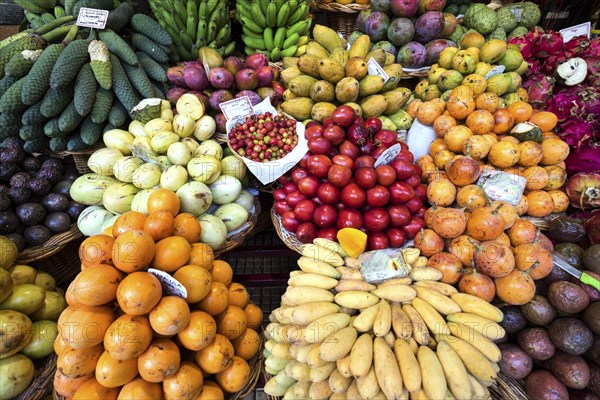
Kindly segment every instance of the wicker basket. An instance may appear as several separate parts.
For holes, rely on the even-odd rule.
[[[261,207],[260,202],[257,196],[255,196],[254,201],[254,210],[249,213],[249,217],[247,222],[248,226],[243,230],[239,232],[229,235],[228,236],[223,246],[214,252],[216,257],[218,257],[242,244],[246,237],[250,235],[257,223],[259,215],[261,211]]]
[[[52,152],[48,152],[49,155],[60,158],[72,157],[74,159],[75,165],[79,173],[84,174],[93,172],[88,168],[87,162],[91,154],[93,154],[96,150],[104,147],[105,146],[101,143],[93,146],[92,148],[80,151],[72,151]]]
[[[368,4],[363,5],[357,4],[353,4],[343,5],[335,2],[329,3],[321,3],[317,2],[316,7],[326,13],[328,20],[328,26],[334,30],[342,34],[345,38],[352,34],[356,29],[356,19],[359,12],[369,9],[370,5]]]
[[[47,272],[55,278],[57,286],[66,289],[71,282],[81,270],[81,262],[78,254],[80,245],[84,237],[82,237],[68,243],[58,252],[52,256],[35,261],[30,265],[40,271]]]
[[[17,260],[17,263],[26,264],[45,259],[59,252],[69,243],[81,237],[82,233],[78,229],[76,224],[72,224],[70,230],[53,236],[46,242],[42,245],[26,249],[19,253]]]
[[[400,79],[409,79],[426,77],[431,67],[427,67],[425,70],[425,68],[421,68],[410,71],[403,70],[402,78]]]
[[[301,254],[302,253],[301,248],[303,244],[297,239],[296,235],[286,230],[282,224],[280,216],[276,213],[274,207],[271,210],[271,219],[277,233],[281,240],[285,243],[287,247]]]
[[[38,400],[43,398],[53,379],[56,367],[57,356],[53,352],[51,355],[34,362],[35,367],[36,367],[33,379],[29,386],[19,395],[12,400]]]

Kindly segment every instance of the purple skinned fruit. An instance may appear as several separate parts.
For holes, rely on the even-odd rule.
[[[274,80],[276,80],[276,68],[269,66],[264,66],[259,68],[256,72],[258,79],[258,87],[271,87]]]
[[[258,75],[255,70],[247,68],[239,71],[235,76],[235,83],[236,87],[240,90],[255,90],[258,86]]]
[[[458,47],[454,42],[444,39],[436,39],[429,42],[425,45],[426,53],[425,65],[431,65],[437,63],[440,53],[447,47]]]
[[[251,55],[246,58],[245,63],[246,67],[254,70],[258,70],[260,67],[269,65],[269,63],[268,59],[266,55],[262,53],[256,53]]]
[[[183,76],[184,70],[184,66],[179,65],[181,66],[177,66],[171,67],[167,70],[167,80],[170,85],[172,85],[182,87],[186,87],[185,82]]]
[[[418,12],[419,14],[423,14],[430,11],[442,11],[446,5],[446,0],[419,0],[418,8]]]
[[[418,9],[419,1],[417,0],[390,0],[390,6],[392,14],[397,17],[412,17],[416,15]]]
[[[209,98],[209,103],[212,110],[216,112],[220,112],[220,108],[219,105],[224,102],[231,100],[234,98],[230,91],[223,90],[218,90],[212,93]]]
[[[229,89],[233,87],[234,81],[234,76],[229,71],[224,68],[220,67],[215,67],[210,70],[208,77],[210,83],[214,88],[219,89]]]
[[[371,15],[373,11],[371,9],[367,9],[360,12],[357,17],[356,22],[356,26],[359,31],[363,33],[366,33],[365,26],[366,19]]]
[[[443,13],[436,11],[430,11],[420,16],[415,23],[415,31],[414,40],[423,44],[439,37],[443,30],[445,25],[445,19]]]
[[[189,90],[188,94],[192,94],[199,98],[205,107],[205,109],[209,109],[210,107],[210,103],[209,96],[205,93],[201,91],[197,91],[194,90],[190,91]]]
[[[224,61],[223,68],[227,69],[230,72],[234,75],[239,71],[245,68],[245,65],[243,61],[239,58],[234,56],[229,56],[231,57],[227,57]]]
[[[227,121],[224,115],[220,112],[214,116],[216,127],[217,132],[222,133],[226,133],[226,123]]]
[[[417,42],[410,42],[402,46],[398,51],[397,58],[397,62],[405,68],[418,68],[423,66],[425,62],[426,56],[426,51],[425,46]]]
[[[371,5],[371,9],[374,11],[382,12],[389,15],[391,12],[390,4],[390,0],[371,0],[370,5]]]
[[[188,92],[188,90],[184,88],[180,87],[173,87],[167,92],[166,96],[170,103],[174,106],[179,98],[184,94]]]
[[[388,41],[381,41],[377,43],[373,46],[372,50],[381,49],[382,49],[386,52],[391,54],[395,57],[397,54],[397,50],[395,46],[391,43]]]
[[[375,43],[383,40],[387,39],[387,30],[390,24],[390,20],[388,16],[384,13],[375,11],[368,16],[365,22],[365,32],[370,38],[371,42]]]
[[[256,92],[249,90],[242,90],[236,94],[235,98],[239,98],[245,96],[247,96],[253,106],[258,104],[262,101],[258,94]]]
[[[205,90],[208,86],[208,79],[203,69],[198,68],[193,66],[187,66],[184,68],[183,77],[184,81],[187,87],[193,90]]]
[[[409,18],[400,17],[393,20],[390,24],[388,28],[387,36],[389,42],[396,46],[402,46],[407,43],[411,41],[415,33],[415,31],[413,23]]]

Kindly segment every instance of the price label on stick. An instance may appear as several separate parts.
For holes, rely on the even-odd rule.
[[[161,283],[163,289],[166,293],[170,295],[174,295],[186,299],[187,297],[187,291],[185,287],[178,281],[169,274],[163,271],[155,269],[150,268],[147,272],[158,278]]]
[[[78,17],[76,23],[77,26],[98,29],[103,29],[105,28],[109,12],[108,10],[97,9],[91,8],[82,7],[79,12]]]
[[[585,35],[589,38],[591,30],[591,25],[590,21],[585,23],[580,24],[567,28],[563,29],[559,31],[561,34],[565,43],[569,41],[576,36]]]
[[[388,81],[389,80],[389,76],[387,74],[383,69],[377,62],[375,59],[371,58],[367,63],[368,70],[368,74],[377,76],[381,77],[384,81],[384,83]]]
[[[224,102],[219,105],[224,115],[227,120],[233,119],[244,118],[248,116],[254,115],[254,111],[251,103],[248,96],[242,96],[242,97],[234,99]]]
[[[401,150],[401,148],[400,144],[396,144],[387,149],[379,156],[374,165],[376,169],[379,165],[386,165],[390,163],[390,162],[394,160]]]

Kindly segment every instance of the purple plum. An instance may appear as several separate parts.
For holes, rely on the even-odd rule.
[[[235,98],[239,98],[245,96],[247,96],[253,106],[259,104],[262,100],[256,92],[248,90],[242,90],[236,94]]]
[[[445,25],[445,19],[443,13],[436,11],[429,11],[420,16],[415,23],[415,31],[414,40],[423,44],[439,37],[443,30]]]
[[[375,11],[368,16],[365,22],[365,32],[370,38],[373,43],[383,40],[387,39],[387,32],[390,22],[389,17],[384,13]]]
[[[360,12],[357,17],[356,22],[356,26],[359,31],[363,33],[366,33],[365,24],[367,18],[371,15],[373,11],[371,9],[367,9]]]
[[[221,67],[215,67],[210,70],[208,77],[210,83],[214,88],[219,89],[229,89],[233,87],[234,82],[234,78],[233,74],[226,69]]]
[[[231,100],[234,98],[230,91],[223,90],[218,90],[212,93],[209,98],[209,103],[212,110],[216,112],[221,112],[219,105],[224,102]]]
[[[415,33],[414,25],[410,19],[402,17],[393,20],[388,28],[387,34],[389,42],[396,46],[401,46],[411,41]]]
[[[440,54],[445,47],[458,47],[454,42],[444,39],[436,39],[429,42],[425,45],[426,53],[425,65],[431,65],[437,62]]]
[[[417,42],[410,42],[402,46],[398,51],[397,58],[397,62],[405,68],[418,68],[424,65],[426,56],[426,51],[425,46]]]
[[[239,71],[235,76],[235,84],[238,89],[243,90],[255,90],[258,86],[258,80],[259,80],[257,72],[255,70],[248,68]]]
[[[419,0],[390,0],[390,7],[393,15],[397,17],[412,17],[416,15],[418,8]]]
[[[231,57],[227,57],[224,61],[223,67],[233,74],[234,75],[235,75],[241,70],[245,68],[245,65],[243,61],[239,58],[234,56],[229,56]]]
[[[374,11],[382,12],[386,14],[390,14],[391,12],[390,4],[390,0],[371,0],[370,5],[371,5],[371,9]]]
[[[395,57],[397,53],[397,49],[396,48],[393,44],[388,41],[379,41],[381,42],[377,42],[373,47],[372,50],[375,50],[380,48],[384,50],[386,52],[391,54]]]
[[[187,87],[193,90],[205,90],[208,86],[208,79],[205,73],[203,68],[201,69],[194,66],[185,66],[183,73],[183,78],[185,83]]]

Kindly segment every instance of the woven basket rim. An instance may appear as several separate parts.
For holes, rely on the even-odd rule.
[[[370,4],[363,4],[365,5],[357,4],[353,4],[355,3],[345,5],[334,2],[328,3],[317,2],[313,5],[317,8],[326,12],[335,13],[342,13],[355,14],[370,8]]]
[[[76,223],[72,223],[70,229],[70,230],[53,236],[46,242],[44,244],[26,249],[19,253],[16,263],[26,264],[48,258],[64,248],[70,242],[84,235],[79,230]]]
[[[38,400],[43,398],[53,379],[56,368],[57,356],[54,352],[43,359],[43,364],[38,368],[36,368],[33,379],[26,389],[19,395],[13,398],[13,400]]]
[[[297,239],[296,235],[286,230],[282,224],[280,216],[276,212],[274,208],[271,208],[270,212],[272,221],[276,231],[281,240],[285,243],[288,248],[295,251],[300,254],[302,254],[301,246],[304,244]]]

